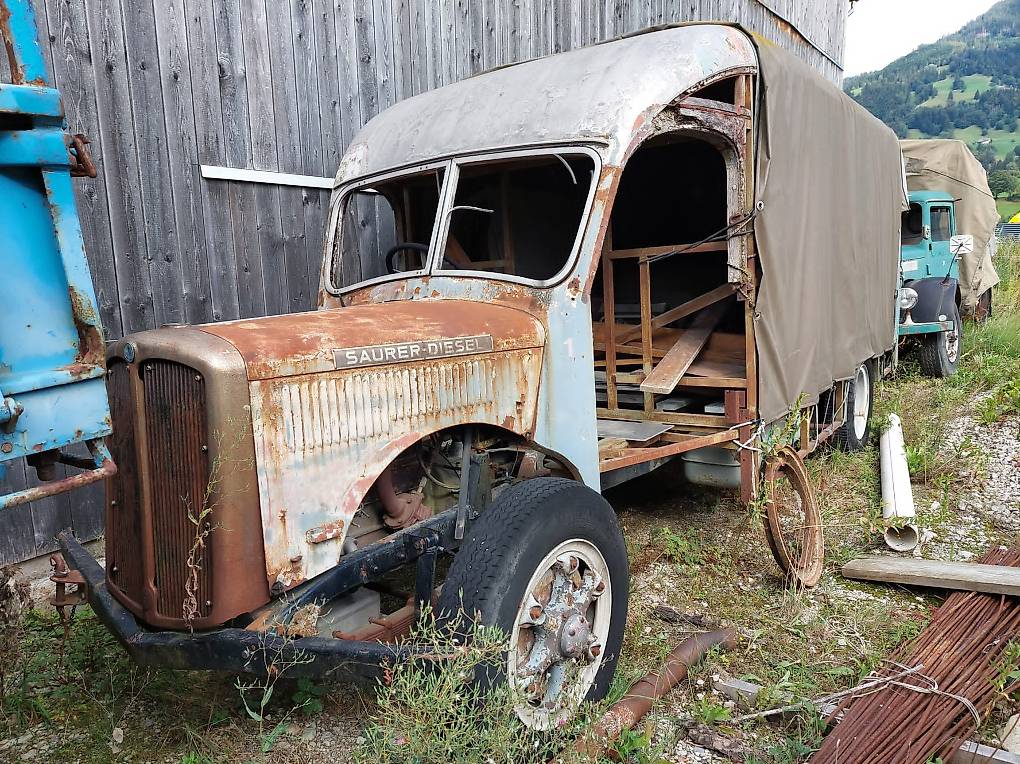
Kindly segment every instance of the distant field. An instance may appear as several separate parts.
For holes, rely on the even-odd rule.
[[[992,77],[985,75],[969,75],[962,78],[965,84],[965,89],[954,93],[954,101],[972,101],[977,90],[983,92],[990,88]],[[929,107],[946,106],[948,98],[948,94],[951,89],[953,78],[949,77],[935,82],[936,96],[920,104],[920,106]]]
[[[951,137],[967,142],[972,147],[984,139],[991,139],[991,143],[999,158],[1004,158],[1013,153],[1016,146],[1020,144],[1020,135],[1016,132],[1010,132],[999,130],[989,130],[988,136],[982,136],[980,127],[972,126],[965,129],[958,129],[954,130]]]
[[[1020,212],[1020,202],[1016,201],[997,200],[997,205],[1000,216],[1002,220],[1009,220],[1019,212]]]

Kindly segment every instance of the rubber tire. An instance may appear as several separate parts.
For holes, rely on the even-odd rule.
[[[599,550],[605,559],[611,581],[613,599],[609,632],[604,647],[604,658],[586,700],[601,700],[609,690],[624,637],[629,589],[629,568],[626,547],[614,510],[600,494],[578,482],[561,478],[534,478],[505,489],[473,525],[454,558],[437,604],[438,623],[463,634],[465,630],[464,614],[478,614],[479,625],[498,627],[509,635],[526,586],[542,558],[560,542],[578,538],[587,540]],[[482,681],[488,683],[505,681],[505,663],[490,670]]]
[[[946,347],[945,338],[946,332],[933,333],[922,338],[919,356],[921,370],[926,376],[934,378],[946,378],[956,373],[963,345],[963,327],[959,309],[954,300],[951,306],[949,319],[955,322],[958,333],[958,345],[956,361],[950,361]]]
[[[866,448],[870,441],[871,433],[871,420],[873,415],[874,405],[875,375],[875,363],[868,361],[862,365],[867,371],[869,379],[868,402],[868,418],[863,436],[858,438],[850,421],[845,422],[834,434],[833,439],[836,446],[841,450],[848,452],[855,452]],[[856,378],[857,374],[855,369],[854,379],[850,384],[847,391],[846,410],[849,419],[852,415],[855,405],[857,391],[856,386]]]

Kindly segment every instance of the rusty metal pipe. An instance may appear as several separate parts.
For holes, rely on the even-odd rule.
[[[653,704],[686,678],[690,667],[700,662],[713,648],[720,646],[728,650],[736,647],[736,631],[732,628],[719,631],[697,634],[684,641],[669,655],[661,668],[648,674],[632,686],[626,695],[608,710],[589,733],[582,737],[575,746],[575,752],[595,757],[606,749],[609,742],[617,738],[624,730],[631,729],[651,708]]]

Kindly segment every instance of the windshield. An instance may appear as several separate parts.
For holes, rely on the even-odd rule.
[[[510,276],[535,282],[546,282],[562,271],[572,256],[594,184],[597,165],[588,153],[547,153],[456,164],[456,187],[444,215],[448,223],[444,242],[440,244],[441,257],[434,256],[434,270],[473,274]],[[392,275],[423,273],[429,266],[429,246],[437,221],[444,174],[442,168],[372,183],[352,190],[342,199],[333,256],[333,284],[343,289],[371,279]]]

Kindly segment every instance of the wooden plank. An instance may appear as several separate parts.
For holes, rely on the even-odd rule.
[[[295,40],[291,6],[284,2],[266,2],[267,26],[272,31],[268,36],[269,64],[273,85],[271,93],[275,125],[274,140],[278,170],[287,173],[298,170],[303,164],[301,131],[303,127],[298,103],[317,101],[317,88],[314,79],[297,79]],[[280,262],[282,284],[287,289],[281,296],[279,312],[296,312],[310,309],[314,302],[313,294],[318,287],[309,283],[303,198],[303,189],[291,187],[278,187],[279,248],[272,253]]]
[[[692,436],[688,439],[662,446],[637,449],[628,449],[627,455],[602,461],[599,466],[600,472],[605,472],[675,455],[712,445],[717,445],[735,440],[737,436],[737,432],[728,430],[701,436]]]
[[[656,422],[625,420],[597,419],[597,433],[599,438],[621,438],[628,441],[644,443],[655,439],[672,428],[670,424]]]
[[[726,301],[714,305],[700,313],[671,351],[660,361],[641,384],[641,389],[646,392],[665,394],[671,392],[677,385],[707,342],[711,333],[722,318],[730,303]]]
[[[651,302],[650,265],[647,260],[640,260],[639,265],[640,309],[640,324],[642,344],[642,368],[646,377],[652,372],[654,359],[652,352],[652,332],[651,319],[652,315]],[[654,411],[655,401],[652,391],[643,389],[646,394],[644,405],[645,411]]]
[[[212,320],[213,312],[204,213],[200,189],[202,181],[197,171],[198,159],[186,13],[183,0],[170,0],[154,4],[160,88],[163,95],[166,143],[170,160],[168,166],[171,209],[165,211],[172,219],[178,235],[180,261],[183,283],[185,317],[188,323],[203,323]]]
[[[958,563],[895,557],[870,557],[853,560],[843,566],[842,573],[847,578],[903,584],[931,588],[959,590],[1015,596],[1020,596],[1020,568],[984,564]]]
[[[713,252],[725,252],[729,248],[726,241],[721,242],[708,242],[700,244],[680,244],[668,246],[662,246],[615,250],[610,253],[611,259],[631,259],[648,258],[675,253],[678,255],[699,254]]]
[[[197,162],[220,165],[226,161],[223,139],[224,127],[221,113],[220,90],[220,63],[214,26],[215,10],[208,0],[185,0],[188,48],[196,142]],[[239,316],[236,266],[227,184],[202,182],[195,186],[201,203],[210,281],[210,296],[213,320],[233,319]],[[229,72],[224,66],[224,74],[229,77]]]
[[[120,0],[96,0],[84,4],[92,50],[92,79],[97,104],[98,138],[102,151],[102,161],[97,165],[107,192],[107,213],[110,223],[123,332],[127,333],[151,328],[156,324],[153,315],[153,296],[141,210],[139,203],[138,157],[136,151],[136,132],[130,118],[132,106],[127,79],[127,66]]]
[[[651,319],[652,327],[661,328],[671,323],[682,319],[708,307],[734,294],[736,290],[736,285],[727,283],[700,296],[692,299]],[[635,327],[622,332],[617,335],[617,342],[626,342],[640,334],[640,327]]]
[[[158,62],[155,15],[152,4],[129,3],[121,7],[127,60],[128,87],[132,106],[131,118],[139,169],[139,186],[137,190],[141,206],[141,226],[144,233],[153,299],[154,320],[157,325],[187,321],[184,294],[184,280],[178,231],[174,216],[173,190],[168,167],[171,158],[168,151],[163,91]]]
[[[278,139],[274,127],[278,119],[275,108],[274,93],[277,88],[268,86],[274,79],[271,58],[269,25],[265,2],[246,3],[241,18],[241,26],[245,66],[252,169],[279,171]],[[287,278],[279,188],[260,184],[254,187],[254,201],[255,233],[258,246],[266,313],[273,315],[287,312],[289,288]],[[289,35],[289,19],[287,30],[275,29],[272,36],[277,39],[283,34]],[[274,6],[280,8],[278,1]]]

